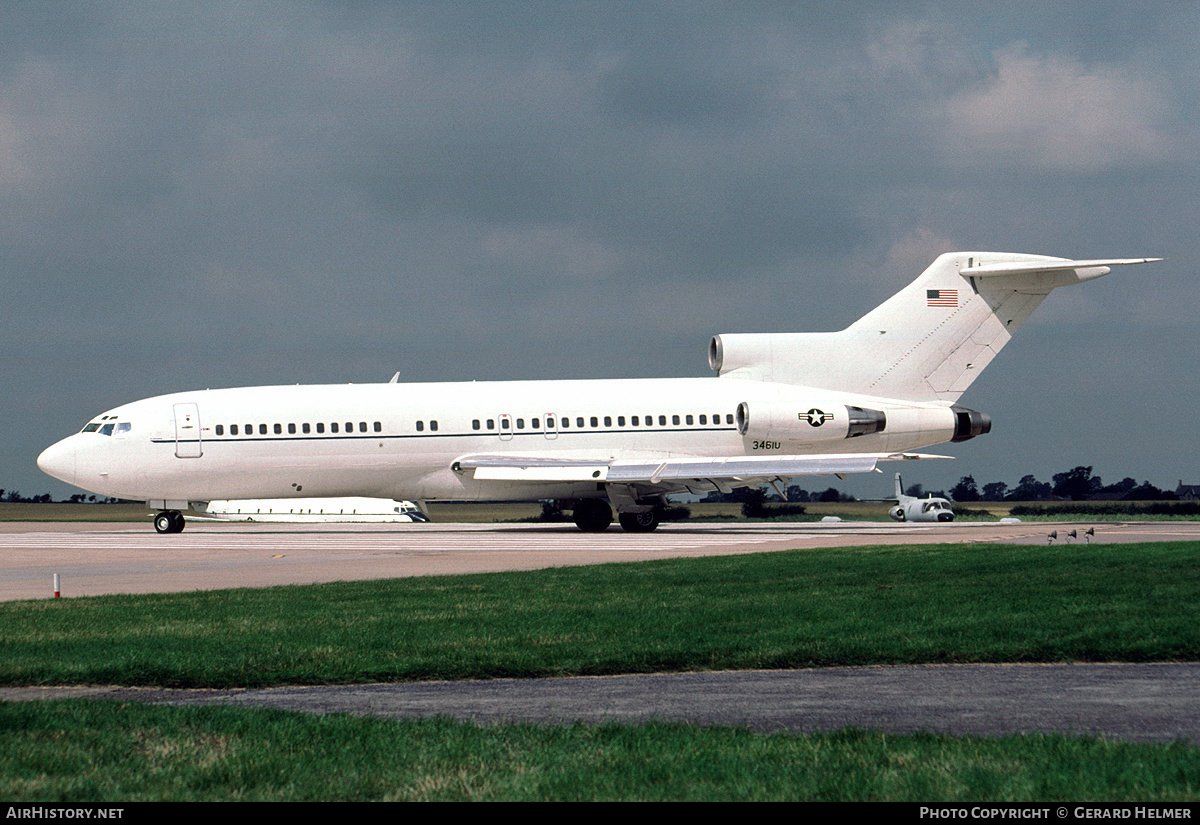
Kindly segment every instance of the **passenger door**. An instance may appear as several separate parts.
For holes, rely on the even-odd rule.
[[[198,405],[194,403],[176,403],[174,408],[176,447],[175,455],[180,458],[194,458],[202,456],[202,445]]]

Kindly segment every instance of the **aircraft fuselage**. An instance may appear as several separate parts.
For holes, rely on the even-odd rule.
[[[366,496],[398,499],[511,500],[600,497],[604,491],[588,480],[494,483],[451,468],[457,457],[475,453],[596,457],[795,455],[822,453],[901,452],[947,441],[954,436],[955,416],[948,404],[907,402],[747,380],[701,378],[295,386],[208,390],[165,395],[120,406],[94,419],[84,430],[48,448],[38,460],[42,469],[59,479],[101,495],[177,503],[213,499]],[[883,431],[851,436],[848,408],[879,410],[887,416]]]

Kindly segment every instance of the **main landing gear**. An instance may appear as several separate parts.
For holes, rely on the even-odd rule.
[[[608,529],[613,520],[612,510],[608,503],[600,499],[583,499],[576,504],[573,512],[575,525],[584,532],[602,532]],[[623,529],[629,532],[650,532],[659,526],[659,515],[656,508],[637,512],[623,512],[618,514],[618,520]]]
[[[158,513],[154,519],[154,527],[158,533],[181,533],[185,526],[185,519],[181,512],[177,510],[165,510]]]

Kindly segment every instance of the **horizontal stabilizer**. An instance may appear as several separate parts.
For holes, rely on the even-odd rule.
[[[1133,259],[1108,259],[1086,260],[1051,259],[1028,262],[1006,262],[967,267],[961,270],[962,275],[982,277],[1064,272],[1068,270],[1075,270],[1081,281],[1108,274],[1114,266],[1133,265],[1161,261],[1163,258],[1135,258]]]

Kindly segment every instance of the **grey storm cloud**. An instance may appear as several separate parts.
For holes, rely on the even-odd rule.
[[[714,332],[835,329],[853,321],[949,249],[997,249],[1081,257],[1165,255],[1167,262],[1056,293],[964,401],[996,418],[993,434],[963,447],[925,486],[947,486],[963,474],[1015,483],[1026,471],[1046,477],[1074,462],[1168,486],[1194,472],[1196,457],[1161,411],[1197,406],[1188,345],[1198,334],[1194,283],[1200,11],[1185,3],[992,4],[981,10],[964,3],[420,3],[264,2],[9,4],[0,14],[0,258],[7,294],[0,311],[6,350],[4,488],[64,493],[34,468],[36,452],[108,405],[193,386],[385,380],[398,369],[406,380],[704,375],[706,338]]]

